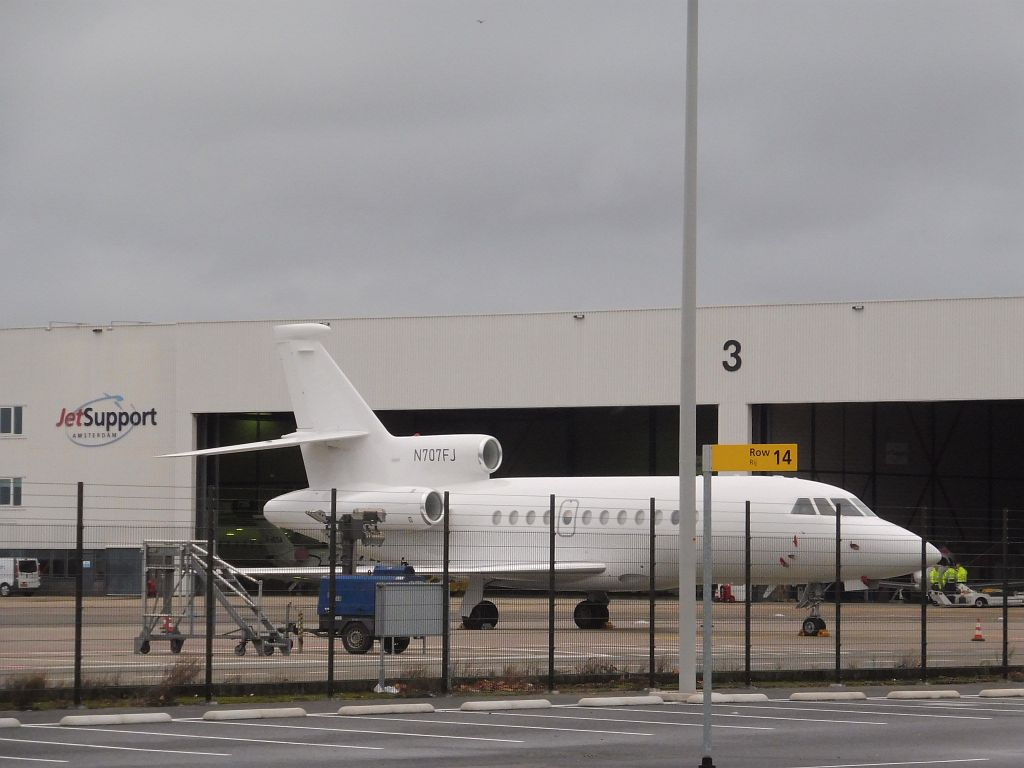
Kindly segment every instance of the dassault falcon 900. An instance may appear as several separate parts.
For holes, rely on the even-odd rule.
[[[587,594],[574,611],[575,624],[584,629],[603,627],[608,619],[609,592],[646,591],[650,578],[648,558],[629,554],[645,548],[634,540],[650,530],[650,498],[654,499],[656,539],[655,584],[659,590],[678,587],[679,482],[677,477],[561,477],[491,478],[503,459],[501,446],[494,437],[478,434],[395,436],[388,432],[326,350],[320,339],[331,330],[326,324],[306,323],[277,326],[274,332],[297,425],[295,432],[273,440],[178,453],[171,456],[203,456],[299,446],[310,486],[275,498],[266,503],[263,515],[275,526],[309,535],[311,525],[320,524],[313,535],[326,542],[325,513],[335,488],[338,515],[360,519],[366,535],[358,545],[364,557],[372,560],[371,545],[386,541],[389,558],[430,574],[440,572],[437,532],[445,514],[443,492],[449,492],[449,524],[453,535],[450,574],[469,580],[460,611],[465,628],[494,628],[500,616],[496,605],[483,597],[487,584],[547,589],[549,574],[548,548],[551,496],[555,498],[555,525],[561,555],[555,565],[556,589]],[[752,583],[760,585],[802,585],[811,614],[802,626],[811,635],[826,627],[817,610],[824,586],[835,580],[835,515],[842,515],[841,579],[847,589],[863,589],[876,581],[920,570],[923,546],[928,565],[939,561],[940,552],[911,532],[876,516],[863,502],[841,488],[813,481],[773,476],[717,476],[713,478],[713,573],[716,584],[744,581],[745,504],[751,504]],[[314,576],[328,573],[322,566],[264,569],[264,575]],[[696,477],[693,497],[699,520],[703,493],[701,478]],[[702,542],[696,541],[698,584],[702,573]]]

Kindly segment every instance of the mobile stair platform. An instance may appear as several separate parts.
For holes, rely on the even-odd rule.
[[[148,654],[156,642],[168,642],[172,654],[180,653],[186,640],[205,637],[206,622],[205,603],[207,576],[207,550],[205,541],[185,540],[181,541],[146,541],[142,548],[142,595],[141,630],[134,640],[134,653]],[[287,608],[283,627],[279,628],[269,619],[263,606],[263,582],[249,576],[214,554],[211,572],[215,610],[219,607],[229,617],[232,630],[215,636],[236,639],[234,654],[243,657],[250,643],[260,656],[272,656],[276,650],[287,656],[292,649],[291,626]]]

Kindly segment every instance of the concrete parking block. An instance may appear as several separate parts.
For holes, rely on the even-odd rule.
[[[338,715],[362,715],[385,714],[400,714],[431,713],[436,710],[430,703],[415,703],[391,704],[363,705],[350,705],[342,706],[338,711]]]
[[[170,714],[165,712],[156,712],[152,713],[130,713],[99,715],[73,715],[63,717],[58,723],[62,726],[73,727],[115,725],[149,723],[169,722],[173,719]]]
[[[641,696],[597,697],[591,697],[581,698],[578,702],[578,706],[591,707],[605,707],[639,705],[649,705],[664,704],[664,699],[659,695],[643,695]]]
[[[796,692],[790,695],[789,699],[793,701],[811,701],[815,702],[830,701],[850,701],[863,700],[867,699],[867,695],[863,692],[857,691],[817,691],[813,692]]]
[[[713,704],[766,702],[768,699],[767,695],[759,693],[724,693],[712,692],[711,699]],[[684,701],[689,704],[702,704],[704,700],[703,692],[702,693],[689,694]]]
[[[1014,688],[1010,689],[988,689],[980,691],[979,696],[987,698],[1020,697],[1024,697],[1024,688]]]
[[[553,706],[550,701],[545,699],[537,700],[480,701],[465,702],[461,705],[460,710],[465,711],[492,711],[522,709],[532,709],[549,708]]]
[[[0,728],[20,727],[21,725],[20,721],[15,718],[0,718]]]
[[[261,709],[231,710],[215,710],[207,711],[203,716],[203,720],[212,721],[247,719],[263,719],[293,717],[305,717],[308,713],[302,708],[293,708]]]
[[[922,699],[956,699],[960,698],[959,692],[954,690],[935,690],[931,691],[925,690],[903,690],[899,691],[892,691],[887,696],[888,699],[901,699],[905,700]]]

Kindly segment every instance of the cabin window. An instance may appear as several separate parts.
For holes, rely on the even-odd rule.
[[[536,515],[535,510],[529,510],[526,514],[526,523],[529,525],[533,525],[535,521]]]
[[[643,524],[645,519],[645,514],[643,510],[638,510],[635,515],[635,522],[638,526]]]
[[[863,513],[852,503],[852,499],[834,498],[832,500],[836,507],[840,512],[842,516],[863,516]]]
[[[656,524],[660,524],[663,520],[663,513],[660,509],[655,511],[655,520]]]
[[[584,511],[582,517],[582,521],[584,525],[589,525],[591,521],[592,517],[592,511],[588,509]]]
[[[680,514],[678,510],[673,510],[671,514],[671,522],[673,526],[679,526]]]
[[[516,510],[512,510],[509,514],[508,520],[510,525],[514,525],[518,522],[519,512]]]
[[[809,498],[799,498],[796,502],[792,510],[792,514],[815,515],[816,512],[814,507]]]
[[[542,520],[544,525],[550,527],[551,521],[551,514],[550,510],[546,510],[543,515]]]
[[[608,510],[602,510],[599,516],[600,523],[603,525],[607,524],[609,520],[610,514]]]
[[[496,510],[492,516],[492,524],[498,526],[496,525],[500,525],[502,516],[500,510]]]
[[[835,510],[827,498],[814,498],[815,504],[820,514],[828,516],[835,516]]]
[[[624,525],[627,519],[628,513],[624,510],[620,510],[617,516],[617,521],[619,525]]]

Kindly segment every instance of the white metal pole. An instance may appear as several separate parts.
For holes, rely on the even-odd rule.
[[[679,691],[692,692],[696,690],[695,644],[696,632],[695,590],[696,586],[696,517],[695,508],[696,442],[696,215],[697,42],[698,0],[688,0],[687,15],[687,45],[685,99],[683,255],[681,321],[679,463],[679,538]]]

